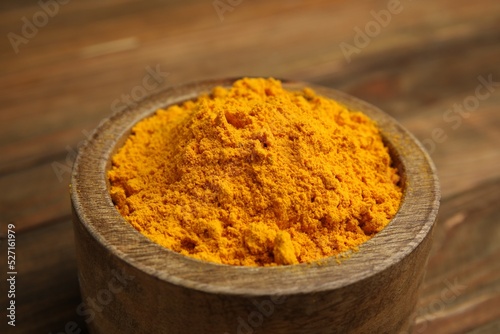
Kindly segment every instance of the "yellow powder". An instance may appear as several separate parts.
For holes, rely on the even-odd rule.
[[[245,79],[235,82],[232,88],[218,87],[209,95],[161,110],[137,124],[124,145],[112,159],[112,168],[108,173],[113,201],[123,217],[139,231],[153,241],[176,252],[207,261],[233,265],[262,266],[308,262],[353,249],[373,236],[387,225],[399,208],[402,191],[397,185],[399,178],[376,125],[362,113],[350,111],[337,102],[317,95],[310,89],[299,92],[285,91],[277,79]]]

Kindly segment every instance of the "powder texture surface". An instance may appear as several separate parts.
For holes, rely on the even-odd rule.
[[[398,211],[402,195],[397,172],[391,165],[391,158],[375,123],[360,112],[352,111],[332,100],[316,95],[310,88],[297,92],[286,91],[278,80],[257,78],[237,80],[231,88],[216,87],[211,93],[158,112],[135,125],[130,136],[112,159],[112,167],[108,173],[111,196],[117,209],[132,226],[153,241],[176,252],[202,260],[232,265],[261,266],[294,264],[313,261],[354,249],[383,229]]]

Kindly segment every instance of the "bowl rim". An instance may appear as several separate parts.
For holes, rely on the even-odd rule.
[[[118,259],[150,275],[169,283],[207,292],[258,297],[264,296],[312,293],[342,288],[378,274],[405,258],[418,247],[430,231],[436,219],[440,197],[439,182],[434,164],[418,140],[398,122],[386,113],[366,102],[334,89],[303,82],[282,79],[283,88],[294,91],[311,88],[319,95],[334,99],[354,111],[361,111],[376,122],[393,155],[397,158],[404,185],[404,195],[396,215],[386,227],[372,238],[359,246],[359,251],[349,253],[349,257],[338,264],[337,257],[329,257],[314,262],[283,266],[259,267],[225,265],[200,260],[183,255],[158,245],[134,229],[120,214],[114,206],[109,193],[109,182],[105,173],[110,167],[111,157],[127,138],[133,125],[144,118],[153,115],[157,109],[195,98],[201,93],[207,93],[217,86],[229,86],[239,78],[229,78],[198,81],[168,88],[147,97],[134,106],[121,110],[103,121],[81,148],[73,166],[70,195],[74,213],[81,223],[94,239]]]

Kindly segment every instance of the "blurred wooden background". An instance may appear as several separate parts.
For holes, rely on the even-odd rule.
[[[426,144],[439,172],[443,196],[434,246],[415,322],[414,333],[500,333],[500,64],[500,2],[496,0],[442,0],[362,1],[240,1],[234,0],[166,1],[113,0],[101,1],[42,0],[43,7],[36,1],[9,1],[0,3],[0,107],[0,218],[2,238],[0,261],[1,333],[86,333],[85,320],[76,313],[80,303],[68,195],[69,171],[79,144],[101,120],[147,92],[195,80],[232,76],[271,76],[301,80],[337,88],[374,104],[391,114]],[[7,327],[5,313],[7,303],[5,231],[7,223],[15,223],[17,240],[16,328]]]

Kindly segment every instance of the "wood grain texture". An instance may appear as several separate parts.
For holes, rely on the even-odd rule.
[[[487,333],[495,333],[494,327],[498,329],[500,294],[500,263],[498,259],[500,255],[500,232],[498,202],[500,195],[500,180],[483,184],[473,191],[450,198],[442,208],[435,235],[435,244],[429,261],[427,275],[420,302],[420,310],[417,314],[416,333],[427,332],[453,333],[469,331],[483,327]],[[457,266],[456,261],[460,261],[463,265]],[[490,323],[492,327],[487,330]]]
[[[385,229],[363,245],[339,265],[336,258],[326,258],[319,263],[261,268],[218,265],[189,258],[161,247],[141,235],[122,218],[111,201],[106,174],[113,154],[128,136],[132,127],[141,119],[169,106],[208,92],[217,85],[230,86],[234,79],[197,82],[168,89],[141,102],[135,107],[116,114],[99,128],[87,145],[82,148],[75,163],[71,186],[77,257],[82,295],[86,298],[96,295],[112,282],[117,271],[130,278],[127,290],[113,297],[115,307],[103,309],[89,327],[96,333],[121,333],[133,329],[138,332],[199,333],[216,333],[238,330],[240,318],[251,329],[263,333],[332,333],[398,332],[409,329],[411,315],[415,307],[431,243],[431,232],[438,210],[440,195],[436,174],[428,156],[410,134],[393,119],[373,106],[331,89],[297,82],[284,82],[283,88],[294,91],[311,86],[318,94],[338,100],[352,110],[361,111],[377,122],[401,176],[404,195],[399,212]],[[265,313],[257,305],[272,305],[264,322]],[[284,303],[270,302],[279,297]],[[154,304],[156,309],[147,308]],[[157,312],[164,314],[160,319]]]
[[[456,130],[443,120],[443,112],[474,93],[478,76],[492,74],[495,81],[500,81],[500,4],[497,0],[459,1],[444,0],[402,1],[404,8],[349,64],[338,47],[341,42],[353,43],[355,26],[362,28],[372,17],[369,11],[387,9],[387,1],[348,2],[339,0],[270,2],[265,0],[245,1],[220,22],[210,1],[121,0],[69,2],[26,44],[21,44],[16,55],[6,37],[8,32],[21,33],[23,15],[30,19],[40,8],[36,1],[7,1],[0,3],[0,152],[0,233],[4,233],[6,222],[15,222],[21,238],[26,237],[32,247],[21,255],[22,259],[31,259],[39,248],[51,255],[37,257],[40,267],[27,260],[20,273],[26,285],[37,288],[19,291],[23,299],[20,318],[28,330],[18,327],[16,333],[64,332],[64,325],[77,316],[68,315],[78,297],[76,274],[69,277],[64,273],[76,266],[68,255],[74,250],[71,227],[54,230],[50,228],[70,218],[68,194],[69,173],[63,173],[61,182],[51,168],[52,162],[74,162],[70,153],[103,118],[111,114],[111,103],[142,83],[147,67],[160,65],[162,71],[170,73],[157,89],[198,79],[240,75],[271,75],[307,81],[339,89],[376,105],[392,115],[421,140],[429,138],[434,128],[443,128],[448,136],[432,153],[438,172],[444,197],[437,230],[447,247],[437,247],[436,260],[431,260],[426,281],[433,286],[426,288],[417,319],[422,333],[498,333],[498,307],[491,307],[500,288],[500,272],[494,264],[499,237],[494,233],[500,210],[494,187],[500,187],[499,131],[500,127],[500,91],[498,87]],[[446,272],[461,273],[460,279],[481,274],[467,289],[467,295],[441,307],[438,301],[447,279]],[[450,220],[461,222],[450,229],[441,223],[461,209],[450,204],[457,198],[467,199],[471,213]],[[46,275],[71,297],[62,303],[49,280],[40,281],[40,275]],[[60,260],[60,266],[51,266],[50,274],[43,271],[44,261]],[[4,304],[4,288],[0,284],[0,303]],[[53,242],[58,238],[67,239],[68,243]],[[448,313],[453,321],[441,321]],[[489,210],[479,209],[490,202]],[[2,250],[0,269],[4,267]],[[6,331],[0,322],[0,333]],[[476,230],[479,221],[484,227]]]
[[[36,229],[19,235],[16,240],[17,277],[16,284],[16,298],[17,316],[16,327],[8,326],[6,322],[0,322],[0,333],[31,333],[50,332],[57,333],[65,331],[64,327],[68,323],[75,322],[81,328],[85,330],[85,318],[79,316],[76,312],[78,305],[82,302],[79,291],[77,276],[72,226],[70,220],[57,221],[43,228]],[[7,271],[7,265],[3,258],[0,267],[4,276]],[[6,291],[6,279],[1,279],[0,288],[2,292]],[[6,305],[6,294],[2,293],[1,298],[2,305]],[[1,247],[2,254],[6,253],[6,244],[2,242]]]
[[[472,190],[442,201],[437,223],[435,227],[433,244],[416,316],[416,326],[413,333],[497,333],[499,324],[497,312],[498,308],[490,307],[489,302],[498,298],[500,290],[500,280],[497,274],[498,270],[494,265],[499,262],[490,259],[500,257],[500,244],[484,242],[481,231],[486,230],[492,239],[498,232],[498,223],[500,212],[494,204],[498,201],[500,183],[500,179],[480,185]],[[62,221],[53,224],[51,228],[36,229],[23,233],[19,240],[20,244],[28,245],[19,256],[25,259],[32,258],[34,253],[40,254],[33,260],[21,262],[19,272],[26,272],[24,287],[19,289],[20,309],[19,314],[24,315],[16,331],[11,330],[0,322],[0,330],[5,333],[64,332],[64,325],[75,321],[82,330],[81,334],[87,333],[85,320],[89,317],[76,315],[76,309],[81,302],[73,246],[73,229],[70,221]],[[455,234],[449,236],[450,227],[464,237],[469,245],[466,256],[458,258],[462,266],[457,266],[454,254],[461,254],[464,245]],[[443,290],[447,291],[446,279],[453,286],[458,283],[456,299],[450,300],[450,294],[445,293],[446,302],[441,303]],[[463,220],[454,218],[456,212],[463,210],[466,203],[466,210],[475,216],[466,215]],[[51,259],[53,265],[45,266],[47,259]],[[444,249],[447,255],[445,259],[440,255]],[[0,262],[0,269],[4,272],[5,264]],[[481,222],[482,228],[477,229],[477,222]],[[0,289],[5,292],[3,284],[1,280]],[[476,233],[476,237],[468,238],[472,233]],[[484,248],[485,243],[494,248]],[[471,285],[466,282],[471,275]],[[53,248],[46,245],[58,245]],[[462,287],[466,284],[466,292]],[[480,279],[474,279],[479,274]],[[39,300],[45,301],[42,305]],[[482,269],[476,274],[478,268]]]

